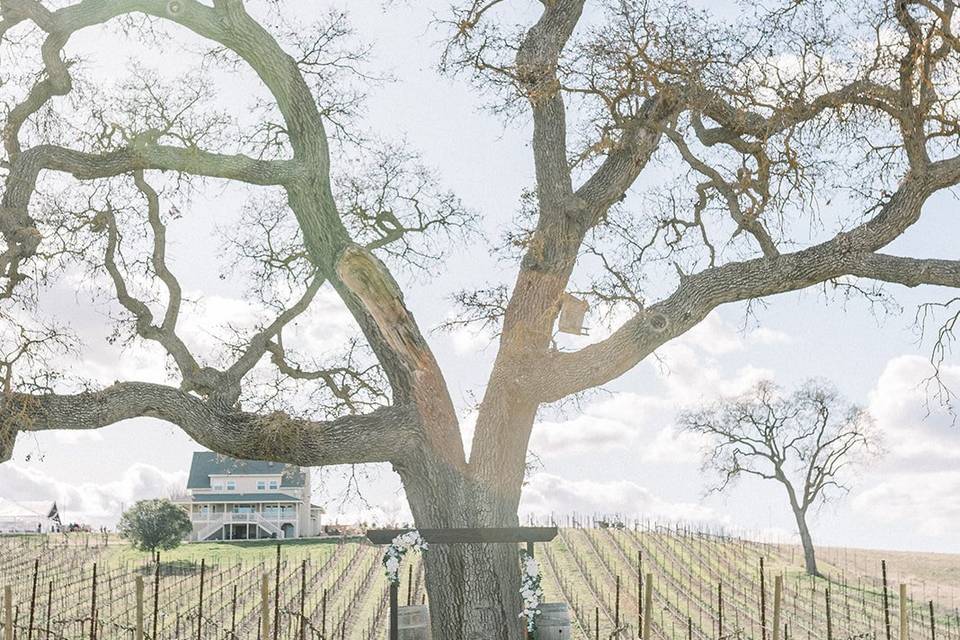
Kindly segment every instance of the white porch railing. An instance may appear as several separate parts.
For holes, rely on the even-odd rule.
[[[198,529],[197,540],[205,540],[215,533],[222,527],[229,524],[254,524],[275,535],[279,538],[283,538],[284,534],[281,524],[285,522],[293,524],[294,514],[287,518],[278,516],[273,519],[265,518],[261,513],[236,513],[229,512],[221,514],[212,514],[207,516],[195,517],[192,520],[195,526],[203,525],[203,528]]]
[[[225,524],[224,519],[221,515],[221,517],[208,521],[209,523],[203,529],[199,529],[197,533],[197,540],[200,541],[206,540],[210,536],[220,529]],[[194,521],[195,526],[201,524],[201,521],[195,520]]]

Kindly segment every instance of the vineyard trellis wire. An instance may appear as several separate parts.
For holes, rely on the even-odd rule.
[[[560,527],[560,535],[552,543],[539,543],[546,600],[569,603],[573,639],[638,638],[647,626],[650,640],[855,640],[896,640],[903,629],[915,640],[960,640],[960,613],[953,598],[959,589],[938,584],[934,593],[926,593],[924,583],[907,585],[894,562],[871,566],[862,551],[836,550],[823,554],[826,578],[804,576],[795,545],[756,541],[717,529],[574,515],[552,523]],[[3,640],[138,640],[138,629],[145,640],[334,640],[387,638],[388,591],[376,548],[358,539],[342,538],[306,544],[260,545],[230,554],[220,545],[213,557],[203,557],[205,544],[184,547],[197,560],[132,554],[115,539],[99,536],[0,536],[0,584],[7,596],[0,622]],[[421,559],[410,562],[404,588],[407,604],[427,603]],[[772,610],[774,584],[780,589],[776,619]]]

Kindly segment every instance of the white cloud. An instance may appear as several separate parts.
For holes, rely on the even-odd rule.
[[[667,461],[676,463],[694,461],[698,456],[701,441],[695,436],[678,432],[674,424],[676,405],[668,398],[623,392],[614,394],[586,406],[580,415],[565,421],[540,421],[534,427],[531,439],[531,450],[540,455],[574,455],[627,448],[637,452],[638,460],[644,462]]]
[[[901,473],[888,475],[878,484],[862,492],[853,499],[853,507],[860,512],[885,523],[906,523],[921,534],[932,536],[942,536],[956,531],[960,526],[960,471]]]
[[[687,346],[714,356],[740,351],[744,348],[744,339],[738,331],[724,320],[718,312],[714,311],[703,320],[675,341]]]
[[[106,386],[118,381],[132,381],[162,383],[169,382],[166,354],[160,346],[153,342],[137,341],[120,350],[91,350],[86,352],[76,369],[85,378]]]
[[[678,520],[704,522],[720,520],[712,508],[693,503],[667,501],[653,494],[648,488],[628,480],[601,481],[589,480],[571,480],[547,473],[538,473],[531,478],[523,493],[520,510],[522,516],[545,517],[555,513],[568,513],[572,512],[606,514],[618,514],[629,516],[642,514],[646,517],[661,520]]]
[[[675,464],[699,462],[705,441],[703,436],[683,431],[674,424],[670,424],[657,432],[653,439],[644,445],[640,458],[642,462],[655,463],[670,463]]]
[[[84,443],[102,442],[105,438],[99,430],[85,430],[68,429],[66,430],[58,430],[50,432],[50,436],[57,445],[74,446]]]
[[[180,326],[185,341],[198,353],[209,354],[217,351],[223,339],[230,336],[228,326],[242,331],[242,335],[251,335],[276,317],[278,311],[269,309],[254,301],[219,295],[209,295],[196,291],[190,298],[198,301],[186,311]],[[325,286],[318,292],[307,311],[300,315],[285,328],[284,337],[287,344],[294,349],[300,344],[309,345],[310,353],[319,356],[342,348],[353,335],[357,334],[358,328],[349,311],[332,288]]]
[[[632,445],[636,440],[636,426],[616,420],[603,419],[587,415],[582,415],[564,423],[536,423],[531,438],[531,449],[541,455],[568,455],[588,452],[592,453]]]
[[[960,439],[960,428],[954,424],[953,417],[929,397],[924,381],[931,373],[930,362],[920,356],[907,355],[894,358],[888,362],[869,395],[869,408],[883,437],[887,455],[873,468],[873,474],[864,479],[863,488],[854,495],[851,503],[859,513],[884,523],[897,523],[923,534],[934,536],[945,535],[960,528]],[[960,367],[944,367],[943,374],[948,383],[955,386],[960,382]]]
[[[761,380],[774,378],[774,374],[772,370],[751,365],[745,365],[735,370],[732,375],[725,371],[718,361],[682,342],[673,342],[665,346],[657,352],[659,359],[655,366],[658,374],[666,385],[668,394],[682,405],[694,404],[715,399],[722,396],[735,396],[747,391]]]
[[[915,469],[921,470],[954,469],[960,464],[960,427],[954,424],[954,418],[931,398],[923,381],[931,375],[931,365],[926,359],[913,355],[896,357],[888,362],[869,396],[869,408],[885,440],[885,446],[889,453],[889,464],[900,470]],[[955,388],[960,384],[960,367],[944,367],[942,374],[948,383]]]
[[[743,351],[754,344],[772,344],[789,341],[787,334],[773,330],[755,330],[745,335],[722,319],[716,311],[688,332],[657,350],[655,359],[649,360],[666,386],[669,396],[680,405],[697,404],[724,396],[731,396],[744,393],[761,380],[775,377],[773,371],[749,364],[741,366],[732,372],[719,359],[724,356]]]
[[[497,337],[491,328],[482,328],[471,326],[460,326],[448,333],[449,339],[456,354],[461,355],[475,354],[483,352],[496,342]]]
[[[749,331],[746,338],[749,342],[761,345],[767,345],[788,344],[792,343],[792,339],[788,333],[767,327],[759,327]]]
[[[750,347],[758,345],[764,346],[791,343],[791,337],[783,331],[764,326],[747,329],[732,325],[723,318],[719,311],[714,310],[702,321],[672,343],[678,343],[713,356],[717,356],[744,351]]]
[[[83,522],[97,525],[114,524],[124,508],[141,499],[168,497],[172,492],[185,486],[187,475],[185,471],[169,473],[147,464],[138,463],[131,466],[116,480],[103,483],[68,481],[55,479],[25,465],[10,462],[0,465],[0,484],[4,491],[4,497],[15,501],[56,500],[64,522]]]

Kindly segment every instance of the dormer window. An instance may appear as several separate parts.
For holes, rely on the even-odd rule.
[[[274,480],[269,481],[269,489],[274,490],[278,489],[278,481]]]
[[[227,480],[226,483],[226,490],[229,491],[233,491],[236,489],[236,485],[235,481],[231,480]]]
[[[257,484],[257,490],[260,491],[265,491],[266,489],[266,482],[264,481],[258,481]]]
[[[222,491],[224,486],[220,483],[215,483],[212,485],[212,489],[218,491]]]

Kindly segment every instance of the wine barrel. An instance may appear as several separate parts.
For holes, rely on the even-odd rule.
[[[568,640],[572,638],[570,615],[567,603],[542,603],[539,608],[541,613],[536,618],[536,640]]]
[[[414,605],[412,606],[402,606],[398,608],[398,630],[399,640],[431,640],[431,631],[429,609],[428,605]]]

